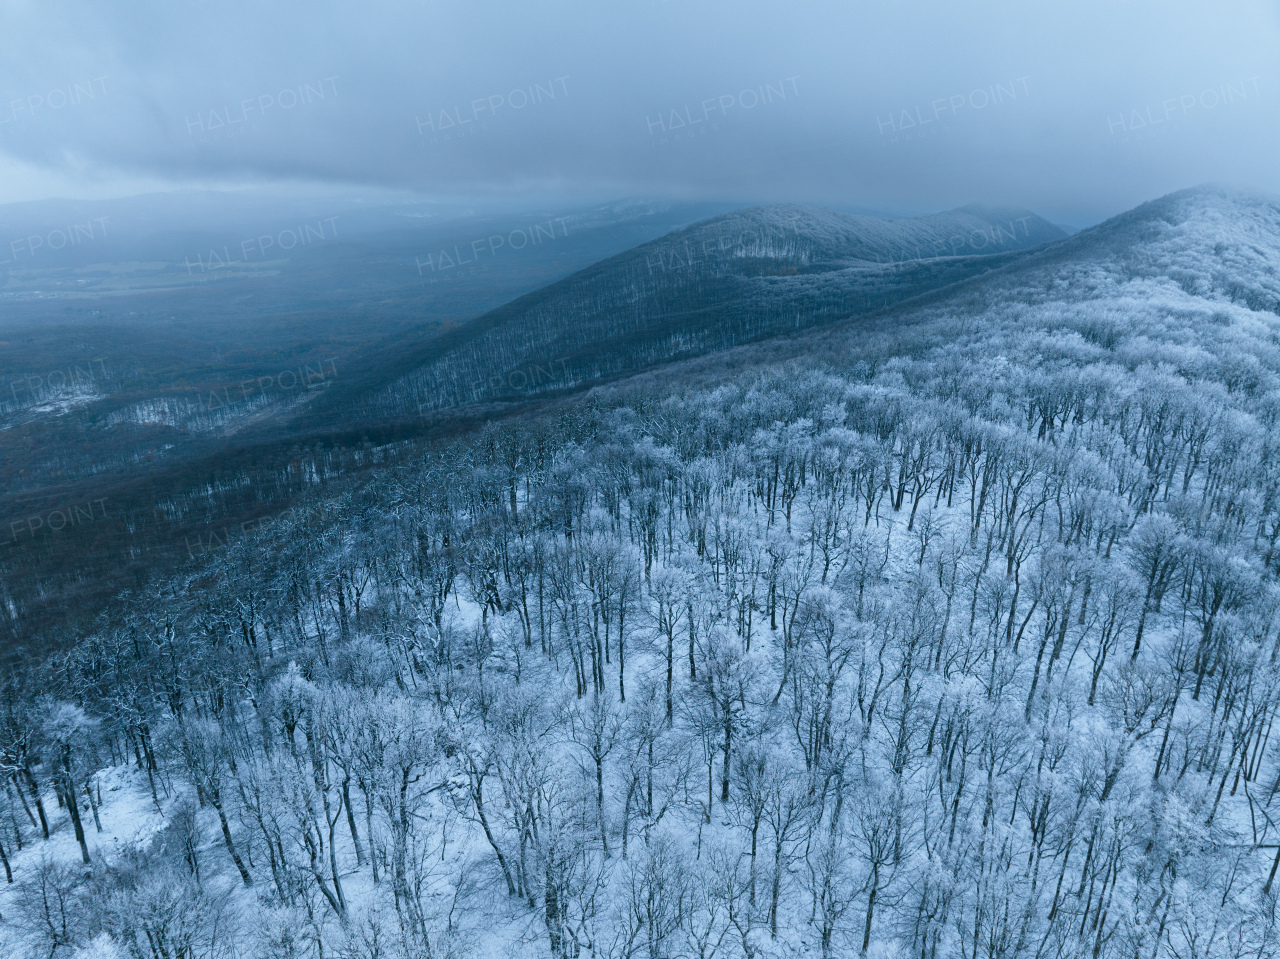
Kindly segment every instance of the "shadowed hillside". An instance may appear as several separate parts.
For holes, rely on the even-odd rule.
[[[413,415],[476,401],[555,389],[872,311],[974,276],[1010,260],[1018,252],[1065,236],[1064,232],[1031,213],[969,207],[919,219],[885,220],[789,205],[752,208],[720,216],[630,250],[489,313],[434,341],[421,367],[394,384],[373,402],[386,415]],[[460,251],[441,250],[437,256],[451,258]]]

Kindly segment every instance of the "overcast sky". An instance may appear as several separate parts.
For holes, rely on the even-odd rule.
[[[1086,224],[1172,190],[1208,181],[1280,192],[1280,3],[1257,0],[1019,0],[1005,3],[956,0],[734,0],[620,0],[427,3],[197,0],[0,0],[0,203],[60,196],[97,197],[182,187],[301,182],[408,188],[441,195],[649,196],[858,205],[895,212],[932,211],[974,201],[1028,206],[1059,222]]]

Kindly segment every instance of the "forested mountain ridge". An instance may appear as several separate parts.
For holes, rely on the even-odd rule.
[[[1084,257],[1141,279],[1163,278],[1178,284],[1188,293],[1208,298],[1222,296],[1256,310],[1280,312],[1280,264],[1275,253],[1280,236],[1280,207],[1273,198],[1217,187],[1197,187],[1154,200],[1068,239],[1053,254],[1064,259]]]
[[[619,254],[533,294],[515,300],[433,341],[422,367],[388,387],[371,404],[387,414],[416,415],[487,399],[510,398],[570,386],[853,315],[863,314],[983,272],[1012,253],[1063,237],[1064,232],[1027,211],[971,207],[915,219],[886,220],[788,204],[730,212]],[[440,250],[451,266],[466,250]]]
[[[0,857],[14,882],[0,886],[0,948],[31,956],[360,957],[476,956],[769,959],[807,955],[989,959],[1270,959],[1280,947],[1280,753],[1271,737],[1280,702],[1280,320],[1269,299],[1280,263],[1280,202],[1218,190],[1178,193],[909,307],[654,370],[433,445],[356,485],[333,476],[306,507],[205,557],[187,577],[122,597],[70,653],[11,679],[0,704]],[[325,477],[322,456],[302,467]]]
[[[1280,238],[1280,208],[1274,198],[1221,187],[1204,186],[1183,190],[1147,203],[1006,264],[968,286],[972,289],[989,287],[995,296],[1006,298],[1020,289],[1025,292],[1046,283],[1081,283],[1081,290],[1088,290],[1087,273],[1130,281],[1152,280],[1179,285],[1187,293],[1209,299],[1220,296],[1257,309],[1275,312],[1280,308],[1280,270],[1275,251]],[[1100,292],[1111,292],[1110,286],[1100,286]]]

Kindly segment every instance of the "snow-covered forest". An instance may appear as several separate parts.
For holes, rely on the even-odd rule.
[[[1280,699],[1280,318],[1277,314],[1280,209],[1211,192],[1184,195],[1051,256],[869,329],[855,324],[651,374],[451,442],[205,558],[187,578],[125,595],[73,649],[8,681],[0,705],[0,953],[45,957],[405,959],[412,957],[1002,957],[1271,957],[1279,952],[1280,739],[1270,739]]]

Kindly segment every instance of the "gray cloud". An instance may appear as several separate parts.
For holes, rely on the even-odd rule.
[[[316,181],[404,188],[439,194],[633,194],[854,204],[911,212],[977,201],[1023,204],[1068,222],[1087,222],[1163,192],[1209,179],[1280,192],[1280,17],[1274,3],[1102,2],[954,4],[921,0],[803,3],[712,2],[370,4],[176,0],[139,3],[0,2],[0,156],[7,174],[0,200],[32,199],[62,190],[125,190],[123,185]]]

